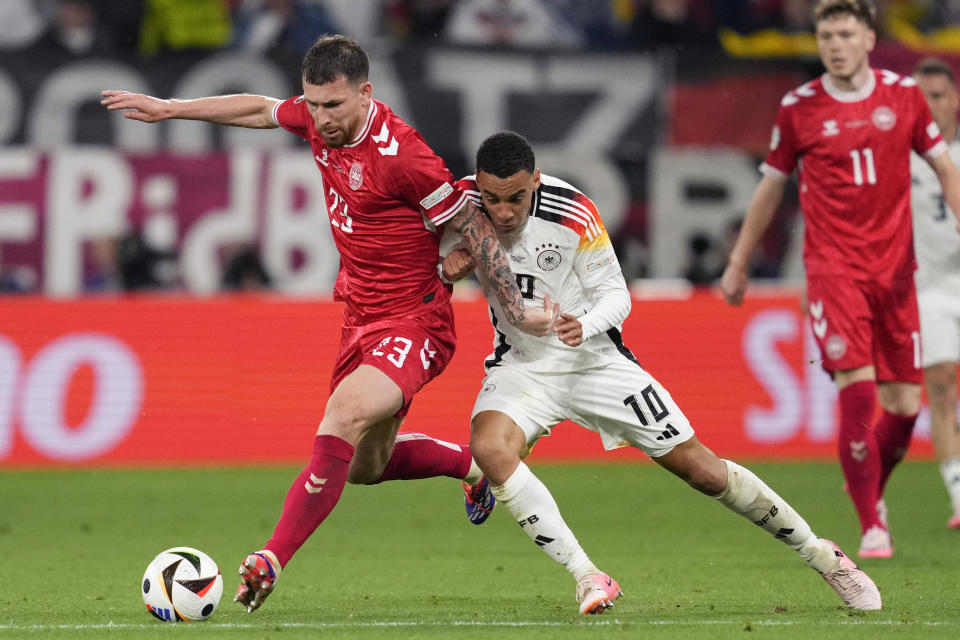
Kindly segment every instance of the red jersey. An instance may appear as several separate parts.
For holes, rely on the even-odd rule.
[[[394,114],[384,103],[372,99],[364,126],[354,140],[340,148],[329,148],[317,130],[301,95],[278,103],[272,113],[277,124],[310,142],[316,163],[322,174],[332,233],[341,258],[339,272],[334,290],[335,298],[346,302],[348,312],[360,323],[401,316],[407,317],[420,315],[449,302],[449,292],[438,278],[439,234],[437,227],[455,215],[467,200],[443,162],[428,146],[419,133]]]
[[[797,167],[800,201],[805,220],[804,261],[808,275],[840,274],[855,278],[888,281],[915,270],[910,209],[910,149],[932,158],[947,150],[922,93],[913,79],[885,70],[873,70],[866,85],[859,92],[839,92],[826,75],[789,92],[782,100],[771,141],[771,150],[760,171],[767,175],[789,175]]]

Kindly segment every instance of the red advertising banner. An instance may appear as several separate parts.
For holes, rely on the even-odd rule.
[[[339,336],[341,305],[332,302],[264,296],[201,299],[152,296],[59,301],[42,298],[2,298],[0,306],[0,468],[51,466],[110,466],[297,463],[304,460],[323,411]],[[834,458],[837,394],[817,363],[816,349],[794,295],[752,298],[741,308],[730,308],[712,294],[698,293],[686,299],[637,299],[624,329],[625,342],[648,370],[661,380],[690,419],[700,438],[721,455],[737,458]],[[455,303],[459,338],[458,351],[448,369],[417,396],[403,430],[425,432],[448,441],[467,442],[471,409],[482,378],[482,361],[492,348],[492,334],[483,300],[461,300]],[[633,450],[604,452],[596,435],[566,422],[536,446],[536,460],[619,460],[643,457]],[[923,410],[910,456],[931,457],[928,412]]]

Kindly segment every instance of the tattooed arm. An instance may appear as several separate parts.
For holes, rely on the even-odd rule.
[[[545,304],[545,309],[524,308],[522,298],[514,275],[509,266],[506,256],[491,224],[473,202],[469,201],[447,224],[450,228],[460,234],[464,240],[462,244],[469,252],[476,264],[475,272],[485,289],[495,296],[509,323],[524,332],[539,336],[547,335],[551,331],[557,315],[557,307],[549,308],[549,303]]]

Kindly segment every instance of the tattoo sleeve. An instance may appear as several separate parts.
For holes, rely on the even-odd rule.
[[[490,222],[476,206],[473,202],[469,201],[447,224],[463,236],[466,246],[476,263],[475,272],[485,289],[496,296],[508,322],[518,328],[524,319],[524,309],[521,295],[514,276],[501,245]]]

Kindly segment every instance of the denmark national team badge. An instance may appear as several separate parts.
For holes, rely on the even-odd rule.
[[[826,342],[825,347],[826,354],[828,358],[835,361],[840,359],[845,355],[847,347],[845,340],[840,336],[835,334],[829,337]]]
[[[362,166],[360,162],[354,162],[351,166],[349,172],[349,185],[352,190],[358,190],[363,184],[363,179]]]
[[[883,131],[889,131],[895,126],[897,117],[894,111],[889,106],[880,106],[875,109],[872,114],[872,122],[877,128]]]
[[[537,257],[537,263],[540,269],[547,271],[553,270],[560,266],[562,260],[561,255],[554,247],[553,243],[547,243],[537,247],[538,254]]]

